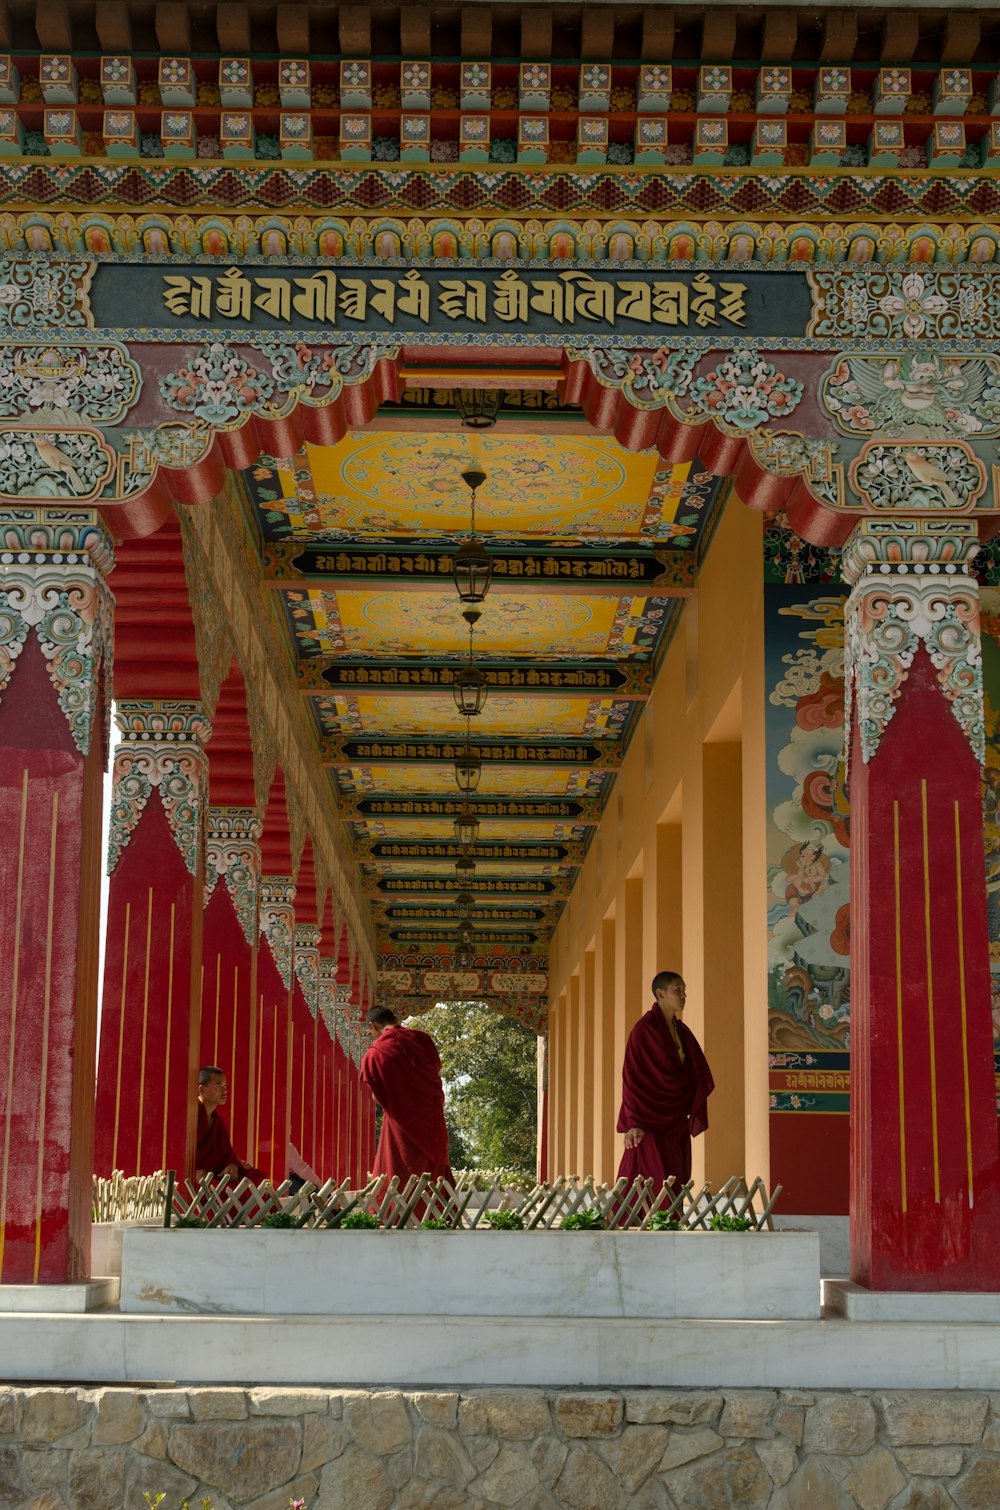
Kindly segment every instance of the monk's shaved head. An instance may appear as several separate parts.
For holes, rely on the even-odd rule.
[[[672,984],[683,979],[679,972],[661,971],[656,974],[653,979],[650,987],[651,993],[655,996],[658,990],[668,990]]]
[[[204,1086],[210,1083],[214,1078],[224,1078],[225,1073],[223,1069],[217,1066],[204,1066],[199,1069],[198,1078],[198,1082],[199,1086]]]
[[[377,1005],[369,1009],[366,1015],[366,1019],[369,1024],[381,1028],[393,1025],[398,1025],[398,1019],[389,1007]]]

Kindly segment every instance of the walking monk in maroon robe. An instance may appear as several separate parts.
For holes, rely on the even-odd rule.
[[[206,1066],[199,1069],[197,1147],[195,1160],[196,1178],[200,1180],[207,1175],[235,1180],[249,1178],[256,1185],[267,1179],[264,1172],[247,1163],[235,1153],[228,1130],[220,1114],[220,1109],[227,1100],[227,1082],[223,1070],[216,1066]]]
[[[625,1134],[625,1150],[617,1175],[630,1181],[640,1176],[653,1179],[657,1188],[672,1174],[679,1185],[691,1179],[691,1139],[708,1128],[707,1100],[715,1085],[703,1051],[691,1031],[679,1019],[687,997],[683,980],[676,972],[659,972],[652,981],[654,1004],[632,1029],[626,1049],[623,1068],[623,1096],[616,1130]]]
[[[360,1077],[384,1112],[372,1173],[398,1177],[401,1188],[411,1175],[429,1174],[433,1178],[453,1179],[449,1158],[440,1058],[432,1037],[424,1032],[401,1026],[390,1008],[374,1006],[366,1016],[377,1036],[362,1060]]]

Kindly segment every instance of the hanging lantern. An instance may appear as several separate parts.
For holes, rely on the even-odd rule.
[[[453,696],[459,713],[468,719],[481,713],[485,705],[489,690],[486,676],[475,664],[473,637],[475,625],[482,616],[478,608],[466,608],[462,615],[469,627],[469,648],[467,665],[456,674],[453,684]]]
[[[478,538],[472,537],[461,545],[452,559],[452,570],[460,601],[468,603],[482,603],[489,592],[493,571],[493,561]]]
[[[471,911],[475,904],[475,897],[469,890],[462,890],[456,895],[455,902],[455,907],[462,912]]]
[[[482,771],[482,766],[473,749],[469,748],[455,761],[455,778],[460,791],[470,795],[478,787]]]
[[[453,695],[459,713],[466,717],[478,716],[485,706],[489,690],[486,675],[477,667],[471,663],[456,674],[453,684]]]
[[[456,878],[461,883],[468,883],[474,877],[476,869],[476,861],[472,858],[468,856],[461,856],[455,863]]]
[[[486,480],[486,474],[480,470],[470,469],[460,474],[470,490],[470,535],[452,559],[452,570],[457,591],[462,602],[477,604],[484,600],[490,588],[493,569],[492,560],[476,535],[475,511],[476,493]]]
[[[480,826],[479,818],[469,815],[464,815],[454,820],[454,825],[456,840],[464,846],[469,846],[475,843],[478,837]]]
[[[501,400],[501,393],[499,389],[460,389],[455,392],[455,406],[464,428],[479,429],[491,428],[496,422]]]

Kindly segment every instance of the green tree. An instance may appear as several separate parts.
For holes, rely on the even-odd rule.
[[[411,1024],[432,1034],[441,1054],[447,1118],[454,1156],[461,1152],[461,1162],[484,1168],[506,1166],[528,1174],[534,1173],[536,1154],[537,1077],[537,1035],[482,1002],[442,1002]]]

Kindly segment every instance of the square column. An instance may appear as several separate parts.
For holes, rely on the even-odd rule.
[[[0,1284],[80,1281],[88,1276],[93,1152],[93,1100],[100,879],[102,775],[106,762],[114,603],[104,581],[113,563],[112,540],[94,509],[0,508],[0,866],[5,881],[0,890],[0,1238]]]
[[[265,875],[261,878],[259,925],[261,940],[258,957],[258,1070],[255,1113],[255,1163],[277,1185],[286,1178],[291,1109],[292,996],[295,921],[294,910],[294,884],[289,876]]]
[[[207,768],[205,747],[211,728],[199,704],[159,699],[119,702],[116,717],[123,739],[115,751],[108,855],[109,895],[97,1100],[95,1167],[105,1177],[118,1169],[131,1176],[175,1168],[179,1176],[193,1169],[196,1128],[196,1075],[200,1047],[202,915]]]
[[[846,679],[851,821],[851,947],[852,991],[851,1216],[852,1279],[878,1290],[992,1290],[1000,1284],[1000,1160],[997,1137],[982,817],[983,706],[978,587],[969,565],[979,545],[972,520],[863,520],[847,542],[842,571],[852,588],[846,611]]]
[[[213,806],[208,809],[205,870],[202,1008],[200,1063],[217,1064],[227,1073],[228,1095],[225,1115],[236,1149],[253,1163],[256,1062],[258,905],[261,867],[260,850],[261,820],[253,808]]]

